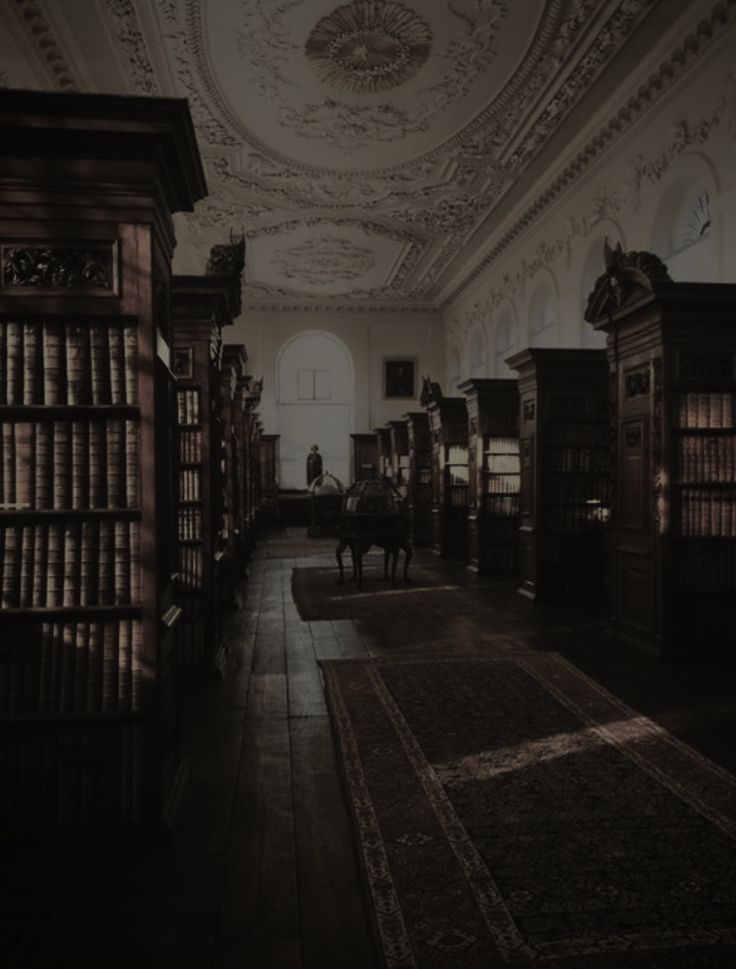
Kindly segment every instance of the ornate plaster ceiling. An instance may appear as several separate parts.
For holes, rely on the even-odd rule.
[[[15,48],[35,46],[35,70],[50,86],[188,97],[208,175],[210,195],[185,222],[184,233],[204,261],[209,247],[244,225],[248,241],[246,297],[266,305],[297,304],[316,300],[410,306],[433,305],[449,266],[461,265],[480,226],[492,223],[495,208],[541,156],[560,126],[626,44],[664,0],[292,0],[81,0],[62,5],[49,0],[6,0],[13,11]]]

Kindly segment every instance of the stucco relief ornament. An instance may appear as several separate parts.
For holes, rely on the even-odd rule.
[[[305,46],[306,55],[315,73],[324,81],[332,86],[358,93],[382,91],[396,87],[413,76],[427,59],[431,44],[431,31],[426,21],[399,2],[382,2],[374,0],[354,0],[320,19],[311,32]]]
[[[375,255],[370,249],[356,245],[344,237],[333,236],[314,240],[308,240],[288,248],[276,250],[271,261],[273,266],[284,279],[297,280],[310,285],[322,285],[336,281],[351,281],[364,274],[375,265]]]

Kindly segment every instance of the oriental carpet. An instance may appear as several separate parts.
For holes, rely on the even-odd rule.
[[[324,661],[321,666],[379,945],[387,969],[479,969],[531,965],[570,969],[721,969],[736,963],[736,779],[612,696],[557,654],[527,652],[504,658],[464,657]]]

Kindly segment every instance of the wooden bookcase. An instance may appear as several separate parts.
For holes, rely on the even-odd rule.
[[[425,411],[407,413],[408,458],[409,462],[409,509],[411,538],[414,545],[430,546],[432,542],[432,453],[429,417]]]
[[[736,326],[736,286],[672,282],[658,259],[647,252],[622,254],[612,268],[599,279],[589,301],[586,318],[607,334],[616,441],[615,510],[612,541],[613,613],[616,634],[665,658],[732,659],[736,645]]]
[[[173,280],[172,303],[174,334],[174,371],[177,378],[179,499],[178,506],[179,574],[179,601],[183,614],[178,627],[179,660],[182,667],[216,671],[222,659],[221,612],[217,605],[216,560],[222,544],[223,518],[221,457],[223,428],[220,404],[222,352],[222,327],[231,323],[234,307],[239,304],[239,282],[222,275],[175,276]]]
[[[375,429],[377,451],[378,463],[377,468],[378,474],[393,480],[394,476],[394,470],[392,464],[391,437],[390,426],[386,425]]]
[[[460,385],[459,389],[467,396],[469,444],[469,492],[468,537],[469,568],[480,573],[518,573],[520,464],[519,449],[519,393],[517,380],[487,379],[471,379]]]
[[[410,479],[409,446],[408,439],[408,427],[406,419],[388,421],[391,445],[391,464],[393,471],[393,482],[402,494],[408,494]]]
[[[427,407],[431,433],[432,456],[432,549],[439,556],[467,558],[468,543],[467,530],[469,477],[468,458],[468,430],[467,407],[465,398],[443,397],[431,399]]]
[[[249,375],[246,379],[245,435],[247,442],[247,456],[246,501],[249,541],[251,548],[256,539],[258,530],[258,515],[261,504],[261,496],[260,443],[263,427],[258,410],[260,404],[262,388],[262,379],[257,380]]]
[[[611,499],[611,453],[609,436],[609,396],[605,350],[565,349],[527,349],[508,359],[508,365],[519,372],[521,485],[520,496],[520,538],[521,592],[540,601],[600,602],[608,595],[608,527]]]
[[[364,480],[373,476],[379,466],[378,457],[378,447],[377,436],[375,432],[351,433],[352,449],[352,481]]]
[[[225,610],[236,606],[235,591],[242,564],[248,526],[247,494],[249,485],[248,452],[247,432],[244,423],[245,408],[241,393],[241,382],[246,377],[247,355],[244,345],[224,344],[223,351],[221,394],[222,438],[221,464],[223,476],[222,496],[223,504],[223,529],[221,546],[218,561],[221,604]]]
[[[175,637],[176,485],[173,460],[176,402],[171,369],[170,265],[174,242],[172,212],[190,209],[207,191],[186,101],[174,100],[0,90],[0,307],[2,467],[0,562],[3,577],[0,634],[0,822],[5,833],[158,826],[172,821],[185,776],[180,757]]]
[[[279,443],[280,435],[262,433],[260,437],[260,456],[261,514],[268,520],[273,521],[277,518],[278,506],[279,480]]]

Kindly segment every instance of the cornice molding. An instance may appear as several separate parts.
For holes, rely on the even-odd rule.
[[[9,0],[8,5],[15,15],[18,23],[26,34],[47,75],[49,81],[54,88],[61,91],[83,90],[84,84],[61,46],[51,25],[48,20],[42,4],[36,0]]]
[[[591,165],[595,163],[669,91],[674,80],[692,67],[710,48],[720,34],[736,24],[736,0],[727,0],[714,6],[709,17],[699,23],[697,27],[668,57],[638,90],[599,130],[512,224],[488,252],[440,304],[445,310],[471,286],[582,177],[589,174]],[[657,170],[661,169],[654,179],[661,177],[673,157],[698,138],[702,144],[703,133],[695,133],[703,124],[692,127],[688,135],[686,122],[682,122],[670,147],[663,150],[659,163],[654,160],[640,166],[642,178],[655,176]],[[709,112],[708,132],[722,122],[722,117],[713,110]]]
[[[152,64],[150,52],[139,20],[137,8],[133,0],[105,0],[104,8],[107,12],[107,18],[120,49],[124,52],[130,78],[137,94],[157,95],[161,93]]]
[[[433,316],[440,320],[441,316],[439,310],[433,304],[421,303],[394,303],[375,301],[357,301],[343,302],[333,301],[327,302],[318,300],[306,301],[269,301],[244,299],[243,310],[246,319],[237,322],[248,323],[247,315],[253,313],[268,313],[337,314],[408,315]]]

